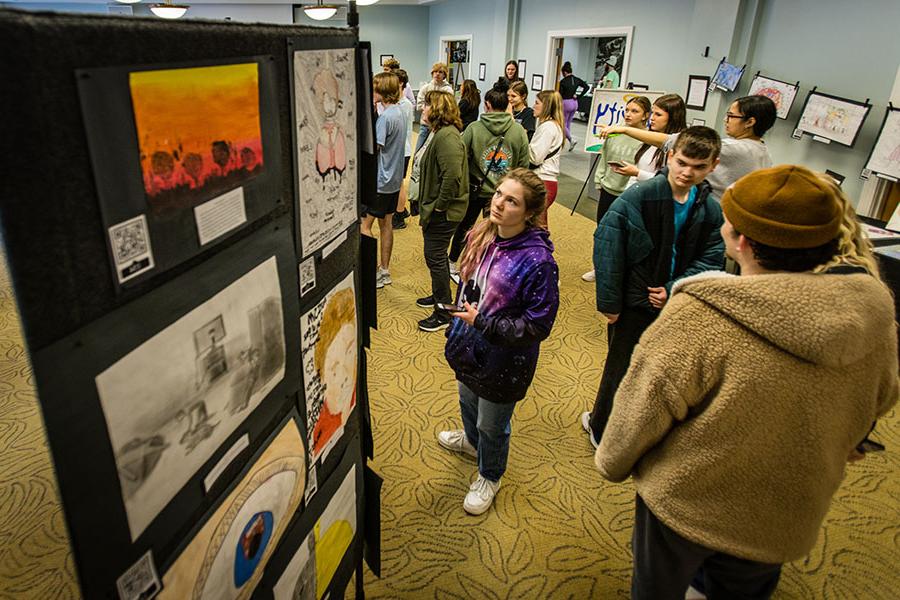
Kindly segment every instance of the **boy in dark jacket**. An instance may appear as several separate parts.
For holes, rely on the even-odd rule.
[[[598,445],[611,412],[615,393],[628,368],[632,352],[644,330],[651,324],[665,304],[675,280],[704,271],[721,269],[724,262],[724,246],[719,230],[723,221],[721,207],[710,195],[711,186],[703,179],[716,167],[721,146],[720,138],[714,130],[703,126],[686,129],[668,155],[668,167],[651,180],[634,185],[616,199],[596,228],[593,259],[596,277],[597,308],[608,319],[608,354],[597,396],[592,411],[583,413],[581,421],[594,447]]]

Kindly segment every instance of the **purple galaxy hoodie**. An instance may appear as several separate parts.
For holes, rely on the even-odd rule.
[[[455,317],[448,332],[445,356],[456,377],[479,396],[498,403],[510,403],[523,399],[533,378],[539,353],[540,342],[549,335],[559,307],[558,268],[552,255],[553,247],[547,231],[537,227],[528,227],[525,231],[510,239],[498,238],[488,246],[474,276],[460,292],[468,299],[474,287],[481,290],[474,327]]]

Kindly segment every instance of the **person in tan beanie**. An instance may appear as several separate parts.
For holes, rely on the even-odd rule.
[[[727,254],[741,266],[741,276],[711,271],[675,282],[668,305],[643,335],[616,396],[607,429],[594,458],[602,477],[619,482],[632,475],[637,492],[634,532],[633,599],[681,599],[698,570],[708,598],[770,598],[778,583],[782,563],[803,558],[813,547],[833,495],[842,482],[848,460],[861,458],[858,448],[898,398],[897,335],[891,294],[879,279],[856,261],[840,261],[845,227],[844,199],[834,185],[802,166],[782,166],[749,173],[724,192],[721,203],[725,219],[721,229]],[[821,265],[836,265],[820,272]]]

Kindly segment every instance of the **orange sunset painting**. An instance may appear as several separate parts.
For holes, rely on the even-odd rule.
[[[193,206],[236,188],[263,171],[263,157],[260,127],[258,71],[257,63],[134,72],[128,74],[139,147],[143,183],[151,208],[158,213]]]

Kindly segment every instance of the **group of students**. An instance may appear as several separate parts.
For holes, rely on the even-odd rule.
[[[804,556],[811,548],[848,461],[858,460],[874,424],[898,401],[897,338],[891,294],[880,280],[871,249],[842,190],[828,178],[798,166],[773,167],[762,137],[775,121],[774,107],[767,98],[747,97],[731,103],[725,118],[725,139],[708,127],[685,127],[684,102],[672,94],[653,102],[637,97],[627,104],[625,125],[606,129],[599,183],[602,198],[593,242],[598,309],[607,319],[609,350],[594,408],[581,416],[601,475],[614,483],[633,476],[636,489],[632,598],[681,599],[690,584],[713,598],[769,598],[778,584],[782,563]],[[444,354],[457,379],[462,428],[438,433],[441,448],[477,459],[478,473],[462,504],[468,514],[482,514],[491,508],[506,468],[515,403],[524,399],[535,374],[540,344],[551,332],[559,306],[558,270],[546,221],[565,133],[560,94],[540,91],[532,110],[537,122],[532,139],[518,121],[526,95],[512,81],[486,92],[483,115],[464,128],[453,94],[433,88],[422,99],[426,133],[413,159],[413,180],[433,292],[416,303],[433,311],[419,326],[428,332],[449,327]],[[459,287],[454,301],[450,288],[450,260],[458,261]],[[392,97],[375,79],[376,95],[389,104]],[[722,272],[726,256],[734,261],[738,275]],[[393,116],[379,131],[392,129]]]

